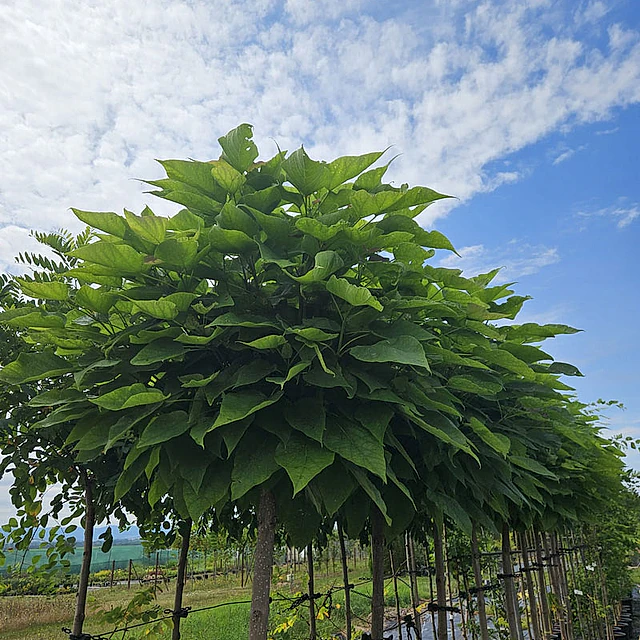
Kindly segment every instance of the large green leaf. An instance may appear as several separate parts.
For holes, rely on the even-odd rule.
[[[309,327],[297,328],[288,329],[288,333],[294,334],[305,341],[320,342],[329,341],[338,337],[339,333],[329,333],[319,328],[313,327]]]
[[[203,513],[212,507],[219,504],[227,494],[231,485],[231,464],[227,461],[221,460],[217,460],[206,469],[200,488],[194,489],[190,482],[185,482],[183,486],[183,497],[191,518],[196,521],[201,517]]]
[[[187,412],[182,411],[173,411],[153,418],[142,433],[137,446],[141,448],[163,443],[176,437],[187,431],[190,426]]]
[[[502,390],[502,385],[498,382],[487,380],[482,380],[474,376],[468,375],[453,376],[447,381],[447,386],[457,390],[482,396],[493,396]]]
[[[117,388],[96,398],[90,398],[91,402],[110,411],[117,411],[138,406],[157,403],[169,398],[171,396],[166,396],[158,389],[152,388],[140,383],[134,383],[134,384]]]
[[[525,343],[532,342],[538,342],[557,335],[572,334],[579,332],[580,330],[566,325],[558,324],[553,324],[539,325],[535,323],[526,323],[521,325],[513,325],[505,328],[506,338],[510,341]]]
[[[224,160],[217,160],[210,163],[212,165],[211,172],[214,178],[224,190],[231,194],[235,194],[239,190],[246,180],[244,176],[230,164]]]
[[[125,275],[142,273],[145,269],[143,255],[128,245],[120,244],[116,244],[104,241],[98,241],[91,244],[82,246],[68,253],[68,255],[92,263],[113,268],[117,273]]]
[[[519,456],[511,455],[509,457],[509,461],[521,468],[531,472],[554,480],[558,479],[556,475],[550,471],[543,465],[534,459],[524,456]]]
[[[337,223],[330,226],[324,224],[315,218],[301,217],[296,219],[295,227],[304,233],[304,234],[309,235],[323,242],[335,237],[338,233],[346,228],[346,223],[343,221]]]
[[[53,389],[39,394],[30,400],[28,404],[33,407],[49,407],[59,405],[65,405],[71,403],[85,400],[86,398],[85,394],[74,389]]]
[[[175,215],[167,219],[167,229],[179,231],[196,231],[202,228],[204,224],[204,220],[187,209],[183,209]]]
[[[163,298],[156,300],[133,300],[134,308],[146,315],[163,320],[172,320],[178,315],[179,311],[175,303],[169,300]]]
[[[285,337],[281,335],[271,334],[254,340],[250,342],[244,342],[240,341],[240,343],[255,349],[261,350],[274,349],[281,346],[287,342]]]
[[[165,170],[171,181],[155,181],[149,183],[171,192],[179,192],[183,188],[186,195],[190,194],[197,197],[198,192],[211,196],[216,200],[220,200],[219,188],[212,176],[211,171],[211,165],[207,162],[191,161],[170,159],[159,161]],[[193,189],[183,187],[180,183],[187,185]],[[186,201],[184,205],[190,208]]]
[[[215,222],[222,228],[241,231],[251,237],[259,235],[259,226],[256,222],[253,216],[237,206],[232,201],[228,201],[223,207]]]
[[[276,450],[275,459],[278,464],[285,469],[290,478],[294,488],[294,495],[306,487],[308,483],[326,467],[332,464],[335,456],[334,452],[327,450],[317,443],[301,434],[293,432],[286,443],[281,442]]]
[[[526,380],[533,380],[535,376],[533,370],[524,362],[508,351],[500,349],[490,349],[478,347],[474,350],[474,354],[483,360],[488,363],[497,365],[514,373],[521,376]]]
[[[123,239],[128,230],[128,226],[125,220],[120,216],[112,212],[90,212],[72,208],[71,210],[78,219],[90,226]]]
[[[282,169],[285,171],[288,181],[295,186],[302,195],[307,196],[323,188],[328,188],[332,180],[332,176],[329,167],[326,163],[311,160],[305,151],[303,147],[293,152],[282,164]]]
[[[193,267],[198,251],[198,241],[188,238],[169,238],[158,245],[155,250],[154,254],[157,259],[163,262],[181,269],[188,269]]]
[[[241,173],[245,172],[252,164],[258,156],[259,152],[255,144],[252,139],[253,135],[252,126],[249,124],[243,123],[220,138],[218,140],[224,152],[222,157],[234,168]]]
[[[369,430],[354,422],[348,423],[338,417],[333,416],[328,418],[323,440],[325,446],[347,460],[370,471],[386,481],[386,463],[384,455],[384,447]]]
[[[507,436],[493,432],[480,421],[473,416],[470,420],[470,425],[475,434],[479,436],[482,441],[504,457],[509,453],[511,446],[511,441]]]
[[[105,452],[109,450],[115,443],[127,437],[133,427],[134,426],[155,411],[158,405],[153,404],[151,405],[144,405],[127,412],[123,415],[117,414],[118,418],[116,423],[110,427],[108,434],[108,439],[104,447]]]
[[[16,360],[10,363],[0,370],[0,381],[12,384],[18,384],[50,378],[62,375],[73,370],[72,364],[66,360],[55,355],[48,351],[37,353],[21,353]]]
[[[227,229],[218,226],[214,226],[209,229],[208,239],[212,247],[217,251],[227,254],[244,254],[252,251],[258,249],[257,243],[250,237],[242,231]]]
[[[281,389],[283,389],[285,384],[295,378],[299,374],[310,366],[311,362],[310,360],[304,360],[297,363],[290,367],[285,377],[274,376],[267,378],[267,381],[271,382],[280,386]]]
[[[355,415],[356,419],[375,436],[377,440],[381,443],[383,442],[385,433],[391,419],[395,413],[394,409],[391,405],[376,403],[369,403],[371,404],[362,405],[356,410]]]
[[[289,425],[307,436],[320,443],[323,443],[323,434],[325,429],[326,419],[325,411],[322,397],[318,395],[302,398],[287,406],[285,410],[284,416]]]
[[[346,280],[342,278],[338,278],[332,275],[326,285],[327,291],[345,300],[354,306],[370,306],[378,311],[382,311],[383,307],[376,297],[365,287],[361,287],[350,283]]]
[[[214,319],[208,326],[218,326],[223,327],[227,326],[234,327],[245,327],[252,328],[257,327],[280,328],[276,322],[265,317],[247,314],[238,314],[234,312],[229,312],[221,315]]]
[[[237,370],[232,387],[234,389],[240,387],[254,384],[262,380],[270,373],[274,370],[275,366],[273,363],[263,359],[256,359],[247,364],[242,366]]]
[[[185,351],[184,345],[169,339],[158,339],[143,347],[131,360],[131,364],[139,366],[144,366],[180,357],[184,355]]]
[[[17,328],[61,328],[65,326],[65,318],[60,314],[49,313],[39,310],[32,306],[27,306],[8,310],[4,312],[0,313],[0,324]]]
[[[349,180],[359,175],[379,159],[385,152],[386,151],[368,153],[360,156],[346,156],[340,157],[329,163],[328,167],[330,174],[330,178],[326,187],[331,190]]]
[[[155,245],[160,244],[165,238],[167,226],[167,219],[163,217],[152,215],[137,216],[129,211],[125,210],[125,217],[130,228],[136,236],[145,241]]]
[[[583,375],[577,367],[568,363],[560,362],[553,362],[548,366],[547,370],[549,373],[560,374],[571,376],[583,377]]]
[[[343,266],[343,261],[338,253],[334,251],[321,251],[316,254],[315,259],[315,266],[302,276],[297,277],[287,272],[287,274],[295,280],[303,284],[313,282],[317,282],[325,280]]]
[[[372,345],[352,347],[348,352],[357,359],[366,362],[389,362],[417,366],[429,370],[429,364],[425,356],[423,347],[417,339],[411,336],[405,336],[381,341]]]
[[[118,478],[114,491],[114,501],[117,501],[127,494],[138,478],[142,475],[149,460],[150,453],[147,451],[142,452],[136,457],[134,457],[128,466],[126,465],[124,470]]]
[[[334,464],[324,470],[312,480],[311,485],[320,495],[328,515],[333,516],[349,497],[356,487],[351,475],[347,473],[342,464],[337,461]]]
[[[107,314],[117,300],[117,296],[104,290],[91,287],[87,285],[83,285],[77,290],[75,300],[76,304],[83,308],[103,314]]]
[[[253,430],[245,435],[240,442],[235,452],[232,475],[231,494],[232,499],[235,500],[243,496],[246,492],[268,480],[279,467],[275,459],[275,455],[278,442],[276,438],[263,431]]]
[[[43,282],[32,281],[21,278],[15,279],[20,285],[21,290],[23,294],[31,298],[47,300],[66,300],[69,295],[69,285],[59,281]]]
[[[369,497],[374,505],[380,510],[388,526],[391,526],[391,520],[388,514],[386,505],[382,496],[379,490],[363,470],[355,466],[350,465],[349,469],[351,473],[355,478],[357,482],[364,491]]]
[[[278,401],[281,397],[282,393],[278,392],[269,397],[257,391],[238,391],[224,394],[220,409],[220,412],[212,428],[214,428],[234,422],[238,421]]]

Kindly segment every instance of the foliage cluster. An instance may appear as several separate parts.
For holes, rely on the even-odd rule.
[[[4,282],[0,325],[9,339],[2,349],[2,469],[14,474],[12,497],[22,517],[6,535],[21,545],[67,503],[76,517],[83,512],[82,492],[91,484],[99,521],[112,517],[124,524],[131,513],[152,544],[172,543],[178,521],[198,522],[237,534],[255,521],[255,505],[266,490],[274,496],[280,524],[289,543],[302,547],[341,519],[350,538],[367,535],[371,514],[382,514],[387,540],[412,527],[417,530],[447,518],[469,533],[472,520],[493,532],[505,521],[520,529],[536,524],[544,530],[593,517],[621,490],[621,451],[601,436],[596,414],[573,396],[561,377],[582,375],[573,365],[554,361],[539,343],[577,330],[561,324],[514,323],[525,300],[505,284],[493,284],[498,270],[468,278],[458,270],[432,266],[436,250],[456,251],[445,235],[423,229],[415,218],[445,196],[425,187],[394,186],[383,181],[388,164],[374,168],[384,152],[342,157],[328,163],[311,160],[303,148],[260,161],[250,125],[242,125],[220,138],[222,156],[210,162],[162,160],[167,177],[149,182],[156,196],[185,206],[172,217],[157,216],[147,207],[139,214],[72,210],[88,227],[81,235],[35,234],[56,256],[20,255],[33,273]],[[50,512],[42,514],[42,494],[53,482],[62,486]]]

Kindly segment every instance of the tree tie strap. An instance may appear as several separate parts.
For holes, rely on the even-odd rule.
[[[99,640],[101,636],[94,636],[90,634],[86,633],[74,634],[70,628],[63,627],[61,631],[69,636],[69,640]]]
[[[170,615],[174,618],[186,618],[191,610],[191,607],[183,607],[175,611],[171,609],[166,609],[162,612],[166,615]]]
[[[461,612],[459,608],[454,606],[439,606],[437,603],[431,602],[427,604],[427,611],[432,612],[442,611],[446,611],[454,613],[459,613]]]

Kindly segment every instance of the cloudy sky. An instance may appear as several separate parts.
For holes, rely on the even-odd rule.
[[[161,177],[153,158],[211,159],[218,156],[217,138],[241,122],[251,122],[263,156],[304,143],[311,156],[321,160],[393,146],[400,155],[387,175],[396,181],[426,185],[459,197],[456,203],[436,205],[421,222],[447,233],[463,257],[440,257],[443,263],[472,273],[503,265],[502,280],[517,281],[517,293],[534,295],[522,319],[570,323],[585,332],[556,340],[551,353],[579,366],[586,376],[576,384],[583,400],[618,399],[628,407],[611,415],[612,426],[640,438],[639,360],[637,275],[640,232],[640,194],[637,150],[640,146],[640,7],[636,0],[515,0],[478,2],[469,0],[251,0],[168,0],[130,1],[4,0],[0,12],[0,271],[15,271],[14,253],[34,246],[28,229],[79,228],[68,207],[98,210],[141,209],[147,202],[158,212],[169,212],[168,204],[154,201],[135,178]],[[7,479],[0,481],[0,521],[5,512]],[[640,469],[640,457],[629,461]]]

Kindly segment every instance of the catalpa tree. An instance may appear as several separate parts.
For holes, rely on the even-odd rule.
[[[0,322],[18,332],[30,347],[0,371],[0,380],[13,385],[43,385],[44,391],[30,400],[47,415],[23,427],[31,433],[46,428],[88,469],[117,464],[105,486],[111,510],[118,503],[161,524],[156,512],[170,508],[188,527],[207,513],[221,519],[238,512],[255,514],[259,525],[249,638],[266,639],[274,533],[277,518],[300,547],[311,540],[324,517],[343,519],[351,537],[368,525],[375,540],[398,533],[411,521],[436,463],[452,470],[481,467],[484,457],[506,459],[512,443],[505,434],[494,433],[486,403],[499,406],[499,394],[517,384],[538,385],[540,390],[558,383],[555,371],[539,370],[507,332],[489,325],[489,321],[515,317],[526,298],[514,295],[507,285],[489,286],[497,272],[467,279],[457,271],[428,266],[436,249],[455,251],[445,235],[421,228],[415,217],[444,196],[426,187],[395,187],[382,181],[389,164],[371,169],[384,152],[342,157],[328,163],[312,161],[303,148],[260,162],[250,126],[243,124],[219,139],[223,155],[211,162],[162,160],[167,177],[151,182],[155,195],[185,206],[176,215],[161,218],[147,208],[138,215],[73,210],[93,234],[64,253],[69,269],[43,268],[16,281],[24,300],[0,313]],[[374,638],[382,635],[381,545],[374,545]],[[523,446],[516,451],[525,479],[539,471]],[[556,324],[547,335],[574,331]]]

